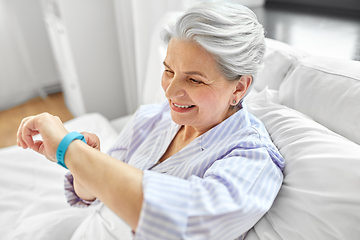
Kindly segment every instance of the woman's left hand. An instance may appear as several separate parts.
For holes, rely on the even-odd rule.
[[[50,160],[57,163],[56,157],[56,153],[58,145],[68,132],[63,125],[63,124],[59,117],[52,115],[48,113],[43,113],[38,115],[28,117],[23,119],[19,127],[17,134],[17,141],[18,145],[24,149],[29,148],[43,155]],[[41,135],[43,140],[34,141],[32,137],[38,134]]]

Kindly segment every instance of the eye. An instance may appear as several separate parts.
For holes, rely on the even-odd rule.
[[[172,71],[167,69],[163,70],[169,75],[173,75],[175,73]]]
[[[204,82],[191,78],[189,78],[189,81],[195,84],[201,84]]]

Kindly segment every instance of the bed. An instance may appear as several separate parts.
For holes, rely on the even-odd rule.
[[[267,47],[264,69],[258,76],[251,92],[245,100],[249,111],[263,121],[273,141],[286,160],[283,185],[271,209],[247,234],[246,240],[284,239],[289,240],[304,239],[360,239],[360,71],[360,62],[314,56],[272,39],[266,39]],[[75,232],[84,231],[82,223],[95,211],[99,211],[98,207],[83,209],[69,207],[64,196],[63,179],[66,170],[32,151],[12,146],[0,150],[0,239],[71,239]],[[89,131],[97,134],[101,140],[101,150],[106,151],[115,139],[130,116],[124,117],[110,121],[98,113],[90,113],[64,123],[69,131]],[[165,52],[164,46],[159,43],[159,39],[153,37],[149,63],[152,70],[147,72],[145,93],[143,97],[145,104],[164,100],[160,85],[161,65]],[[103,225],[97,227],[93,239],[109,239],[117,233],[125,232],[123,239],[132,239],[129,229],[125,224],[121,227],[112,226],[105,221]],[[109,214],[108,218],[117,217]]]

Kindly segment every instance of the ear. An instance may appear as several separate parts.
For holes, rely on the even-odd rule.
[[[253,79],[251,75],[243,75],[237,82],[235,89],[233,93],[232,100],[232,105],[237,105],[239,102],[245,95],[247,91],[251,84],[252,80]],[[233,104],[233,101],[237,102],[235,103],[237,104]]]

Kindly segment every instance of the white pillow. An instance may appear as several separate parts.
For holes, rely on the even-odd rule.
[[[345,60],[320,57],[312,57],[300,60],[296,67],[283,82],[280,88],[280,97],[282,104],[295,109],[307,115],[328,128],[359,144],[360,144],[360,62]]]
[[[309,54],[290,46],[290,45],[269,38],[265,38],[266,48],[266,52],[264,58],[264,67],[261,72],[259,72],[254,81],[254,87],[257,91],[261,91],[263,89],[267,86],[271,89],[278,90],[281,83],[291,67],[295,62],[304,57],[309,56]]]
[[[279,193],[273,205],[269,211],[254,227],[247,236],[245,240],[266,239],[359,239],[360,233],[359,225],[360,221],[360,146],[327,129],[301,113],[279,104],[278,92],[266,89],[246,103],[249,111],[263,121],[273,141],[285,158],[286,164],[284,171],[284,181]]]

